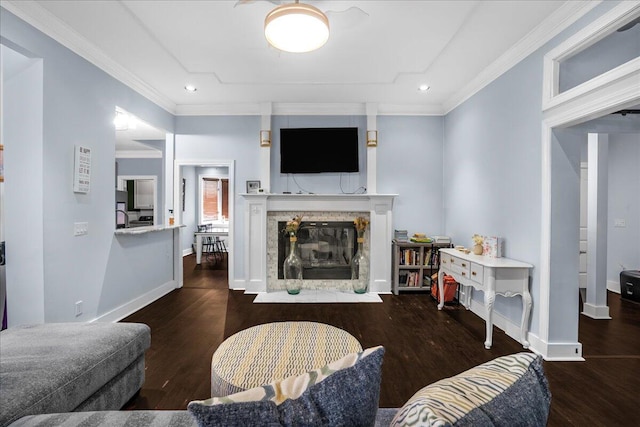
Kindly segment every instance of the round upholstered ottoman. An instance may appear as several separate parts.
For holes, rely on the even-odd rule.
[[[343,330],[333,326],[316,322],[295,321],[291,322],[277,322],[258,325],[241,331],[226,339],[213,354],[211,369],[211,397],[221,397],[294,375],[298,375],[323,366],[350,353],[363,351],[361,345],[355,337]]]

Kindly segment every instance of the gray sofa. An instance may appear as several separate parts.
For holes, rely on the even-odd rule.
[[[81,411],[119,410],[141,387],[144,382],[144,353],[150,346],[150,329],[147,325],[132,323],[51,323],[13,327],[0,332],[0,426],[5,426],[27,415]]]
[[[130,427],[164,426],[177,427],[201,427],[261,425],[368,425],[401,427],[413,425],[441,425],[542,426],[547,424],[551,398],[541,356],[526,352],[500,357],[456,375],[426,386],[417,392],[400,408],[377,408],[384,348],[376,347],[344,358],[352,362],[334,364],[277,382],[223,397],[191,402],[185,411],[154,410],[118,411],[139,389],[144,379],[144,351],[149,345],[149,329],[145,325],[127,324],[71,324],[21,328],[0,335],[2,370],[0,397],[2,420],[0,424],[15,427],[37,426]],[[281,393],[301,392],[301,396],[281,400],[271,387],[276,383]]]
[[[13,427],[32,427],[37,426],[42,427],[65,426],[100,427],[198,427],[196,420],[188,411],[152,410],[143,410],[141,411],[116,411],[52,414],[25,417],[10,425]],[[375,427],[388,427],[397,412],[398,408],[380,408],[377,413]]]

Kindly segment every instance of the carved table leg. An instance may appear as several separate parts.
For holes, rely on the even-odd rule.
[[[495,271],[491,270],[488,276],[488,283],[484,295],[484,301],[486,313],[486,339],[484,345],[486,349],[490,349],[492,345],[492,315],[493,307],[495,299]]]
[[[442,310],[444,306],[445,301],[444,300],[444,286],[443,282],[444,272],[441,268],[438,273],[438,306],[438,310]]]
[[[524,348],[528,349],[530,344],[527,339],[528,323],[531,309],[532,305],[532,299],[530,293],[525,289],[522,296],[523,306],[522,320],[521,329],[521,342]]]

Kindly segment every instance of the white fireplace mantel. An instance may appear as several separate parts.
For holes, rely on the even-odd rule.
[[[267,241],[267,212],[272,211],[313,212],[369,212],[370,216],[370,291],[377,293],[391,293],[391,244],[393,234],[392,215],[393,204],[396,194],[282,194],[254,193],[241,195],[245,200],[245,293],[267,292],[267,245],[276,243]]]

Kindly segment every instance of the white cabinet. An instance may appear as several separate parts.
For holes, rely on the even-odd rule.
[[[150,179],[148,180],[142,179],[138,179],[134,181],[134,209],[154,209],[154,181]]]

